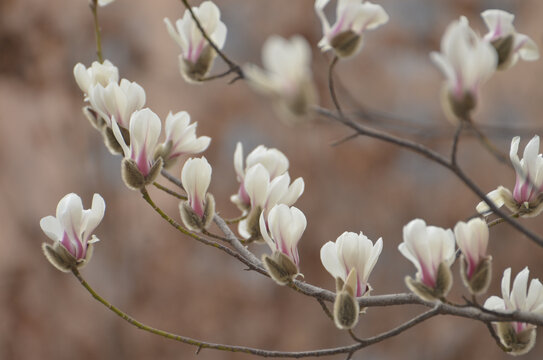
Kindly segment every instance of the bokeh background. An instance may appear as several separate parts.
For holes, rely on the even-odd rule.
[[[136,193],[127,189],[120,179],[120,159],[106,152],[100,136],[81,114],[82,96],[73,79],[72,68],[78,61],[88,66],[95,58],[92,19],[86,0],[1,0],[0,5],[0,239],[0,359],[245,359],[249,356],[206,350],[195,356],[195,348],[144,333],[115,316],[90,297],[73,276],[56,271],[41,254],[40,244],[47,240],[39,227],[39,218],[54,213],[58,200],[68,192],[79,193],[87,208],[95,191],[107,200],[106,217],[96,232],[101,239],[90,265],[82,273],[101,295],[142,322],[162,329],[213,342],[292,351],[339,346],[352,342],[347,334],[337,330],[323,314],[318,303],[245,269],[240,263],[175,232]],[[319,248],[345,231],[362,231],[373,240],[383,236],[384,250],[370,280],[377,294],[405,292],[404,275],[414,273],[414,267],[396,251],[404,224],[420,216],[430,224],[447,227],[474,214],[477,198],[447,171],[421,157],[373,139],[358,138],[335,147],[330,144],[350,133],[347,129],[319,117],[300,127],[289,127],[278,120],[269,102],[253,93],[242,80],[230,86],[224,78],[198,87],[184,83],[176,68],[179,49],[167,34],[162,18],[178,19],[184,10],[180,1],[118,0],[100,11],[105,56],[119,67],[121,76],[140,83],[147,92],[147,105],[164,119],[169,111],[187,110],[198,124],[198,134],[212,136],[212,143],[205,155],[213,166],[212,190],[224,218],[239,215],[228,196],[237,190],[232,160],[236,142],[241,141],[247,153],[261,143],[281,150],[291,159],[290,176],[305,178],[307,190],[296,205],[306,213],[309,224],[300,245],[302,271],[307,281],[333,290],[333,280],[319,263]],[[492,7],[515,12],[517,30],[530,35],[541,48],[543,44],[543,2],[536,0],[512,1],[379,0],[391,17],[389,24],[367,35],[363,52],[337,66],[340,99],[346,109],[357,111],[362,106],[392,115],[371,125],[408,136],[447,155],[454,130],[441,114],[438,97],[442,76],[429,60],[428,52],[439,49],[440,39],[448,23],[464,13],[481,33],[487,31],[478,13]],[[314,76],[319,88],[321,106],[331,107],[325,75],[330,57],[315,48],[322,31],[311,0],[219,0],[223,20],[229,27],[225,50],[238,63],[260,63],[260,46],[271,33],[287,37],[301,33],[312,44]],[[531,63],[520,63],[506,72],[497,73],[484,88],[483,102],[474,118],[505,153],[514,135],[523,135],[523,143],[541,130],[543,62]],[[358,352],[353,359],[506,359],[481,323],[450,317],[438,317],[391,339]],[[502,271],[511,265],[514,274],[529,265],[532,276],[543,278],[543,250],[505,224],[492,228],[489,252],[494,256],[494,279],[489,294],[498,294]],[[459,163],[485,191],[514,184],[514,173],[483,150],[469,133],[460,142]],[[355,329],[358,336],[370,336],[394,327],[423,310],[418,306],[371,308]],[[177,201],[153,190],[152,195],[169,214],[178,219]],[[449,298],[459,302],[464,292],[454,265],[456,285]],[[523,224],[543,235],[541,218],[523,220]],[[525,359],[542,359],[542,339]],[[224,71],[225,65],[218,59],[214,71]],[[267,249],[257,246],[252,248],[257,254]],[[180,175],[180,164],[171,172]]]

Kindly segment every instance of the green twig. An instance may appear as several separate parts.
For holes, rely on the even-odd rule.
[[[102,50],[101,37],[101,32],[98,19],[98,7],[97,0],[91,0],[89,4],[92,14],[93,14],[94,26],[96,42],[96,52],[99,62],[102,63],[104,62]]]

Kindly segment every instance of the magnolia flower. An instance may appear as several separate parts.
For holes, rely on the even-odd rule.
[[[56,217],[52,216],[48,216],[41,219],[40,225],[45,234],[55,242],[52,246],[46,243],[43,244],[42,248],[48,260],[57,268],[62,271],[67,272],[71,271],[75,267],[80,268],[84,266],[90,259],[92,255],[92,244],[99,241],[92,233],[103,218],[105,210],[105,203],[102,197],[98,194],[94,194],[91,209],[84,210],[81,199],[78,195],[71,193],[62,198],[59,202],[56,211]]]
[[[244,188],[250,201],[250,211],[247,217],[239,223],[238,228],[239,233],[246,239],[250,239],[255,240],[260,238],[260,232],[259,219],[262,212],[264,215],[264,219],[267,219],[269,210],[274,206],[278,204],[283,204],[290,206],[294,204],[304,191],[304,182],[302,178],[298,178],[290,184],[290,175],[286,172],[270,181],[270,176],[267,169],[262,164],[258,163],[249,169],[245,175],[244,182]]]
[[[275,105],[281,117],[287,120],[296,121],[308,113],[310,105],[316,103],[316,91],[313,83],[311,69],[311,49],[304,37],[296,36],[288,40],[278,36],[272,36],[265,41],[262,52],[262,60],[265,70],[261,69],[254,65],[248,65],[244,67],[244,72],[251,86],[256,90],[274,99]]]
[[[116,0],[99,0],[97,1],[98,5],[102,7],[107,5],[111,3]]]
[[[525,148],[522,161],[518,156],[518,149],[520,141],[520,137],[513,137],[510,150],[510,158],[516,173],[516,182],[513,193],[505,187],[501,186],[489,193],[487,197],[498,207],[505,205],[512,213],[518,213],[522,216],[529,217],[533,217],[539,214],[543,209],[543,156],[539,152],[539,136],[534,136],[528,143]],[[482,214],[487,214],[490,210],[489,206],[484,201],[477,204],[477,211]]]
[[[446,296],[452,285],[452,276],[450,268],[455,258],[455,242],[453,232],[449,229],[446,230],[442,228],[427,225],[422,219],[414,219],[403,228],[403,242],[399,246],[399,251],[409,260],[414,264],[417,269],[416,280],[406,276],[406,283],[408,287],[420,297],[425,300],[432,301]]]
[[[205,157],[200,158],[191,158],[186,161],[183,167],[181,175],[181,182],[187,194],[188,200],[180,204],[180,211],[182,219],[186,226],[191,230],[198,231],[207,228],[213,218],[215,203],[212,195],[207,193],[210,184],[212,169]]]
[[[234,166],[240,187],[237,194],[231,196],[231,201],[239,207],[244,212],[250,209],[250,199],[245,188],[244,182],[245,174],[250,168],[257,164],[262,164],[268,172],[270,181],[276,177],[285,173],[289,167],[289,162],[287,157],[280,151],[274,148],[269,149],[262,145],[260,145],[256,148],[248,155],[244,166],[243,155],[243,146],[238,141],[234,155]]]
[[[115,118],[116,123],[123,128],[128,129],[131,116],[134,112],[143,108],[146,100],[146,95],[144,89],[137,83],[122,79],[118,85],[116,82],[111,82],[104,86],[98,83],[89,88],[88,97],[92,109],[98,113],[106,123],[107,127],[112,128],[112,119]]]
[[[82,91],[87,95],[90,93],[90,88],[98,84],[104,87],[111,83],[117,83],[119,80],[118,68],[108,60],[106,60],[102,63],[96,61],[92,63],[91,67],[87,68],[81,63],[76,64],[73,71],[76,82]]]
[[[197,82],[202,80],[208,73],[216,56],[216,52],[208,43],[197,26],[188,10],[185,10],[183,18],[176,21],[176,30],[168,18],[164,19],[169,33],[173,40],[177,42],[181,49],[181,54],[179,57],[179,62],[181,74],[187,82]],[[220,49],[224,46],[227,30],[226,26],[220,19],[220,10],[212,1],[203,1],[199,7],[193,7],[192,10],[206,33],[216,46]]]
[[[323,31],[324,35],[318,45],[324,52],[333,48],[337,56],[342,57],[348,57],[356,54],[361,48],[363,44],[363,32],[367,30],[373,30],[388,22],[389,16],[381,6],[373,3],[361,0],[338,0],[336,11],[336,20],[335,24],[331,26],[324,13],[324,8],[329,2],[329,0],[316,0],[314,7],[322,23]]]
[[[164,142],[157,151],[158,155],[164,159],[164,166],[167,167],[171,166],[179,156],[186,154],[196,154],[202,152],[208,148],[211,138],[207,136],[196,137],[196,132],[197,122],[190,124],[190,116],[186,111],[182,111],[175,114],[169,113],[166,119],[165,128],[166,138]]]
[[[461,270],[461,276],[464,283],[470,290],[471,293],[477,295],[486,292],[490,283],[491,277],[491,256],[486,256],[489,234],[488,227],[485,221],[479,218],[475,218],[467,222],[458,222],[455,227],[454,231],[456,242],[462,253]]]
[[[293,279],[299,272],[298,268],[299,264],[299,256],[297,246],[306,227],[307,223],[305,215],[298,209],[294,207],[289,207],[284,204],[280,204],[273,207],[265,220],[263,212],[260,216],[260,230],[265,241],[273,252],[271,257],[265,254],[263,256],[263,263],[271,277],[278,283],[284,285]]]
[[[481,15],[487,26],[489,31],[483,38],[493,45],[498,55],[498,69],[506,69],[512,66],[518,61],[519,57],[526,61],[534,61],[539,59],[539,52],[536,44],[531,38],[526,35],[517,33],[513,25],[514,15],[502,10],[485,10]]]
[[[375,244],[362,233],[358,234],[351,232],[345,232],[334,242],[329,241],[321,248],[320,255],[322,264],[331,275],[335,278],[339,278],[345,283],[350,272],[354,269],[356,273],[356,285],[354,291],[355,296],[359,297],[369,293],[372,288],[368,283],[368,279],[377,261],[382,249],[382,238],[378,239]]]
[[[161,130],[161,122],[159,117],[149,109],[146,108],[135,112],[131,115],[129,128],[130,144],[128,147],[124,139],[115,117],[112,118],[113,132],[116,139],[123,151],[124,155],[122,166],[122,175],[126,185],[132,189],[139,190],[154,180],[162,168],[162,158],[155,160],[154,153],[157,146]]]
[[[528,288],[529,269],[526,266],[514,279],[512,291],[510,287],[511,273],[511,268],[506,269],[504,272],[501,285],[502,293],[502,299],[496,296],[492,296],[485,301],[484,307],[490,310],[508,312],[520,311],[533,313],[543,315],[543,284],[537,279],[532,279]],[[513,355],[519,355],[527,353],[535,344],[536,331],[536,326],[531,324],[519,322],[499,322],[495,323],[498,335],[503,345],[511,349],[510,353]]]
[[[452,121],[469,119],[470,113],[476,106],[481,86],[486,82],[495,71],[497,63],[497,56],[495,50],[490,44],[479,37],[470,27],[466,18],[462,17],[457,21],[451,23],[446,30],[441,42],[441,53],[434,52],[430,54],[432,60],[442,71],[446,78],[442,94],[442,104],[447,117]]]

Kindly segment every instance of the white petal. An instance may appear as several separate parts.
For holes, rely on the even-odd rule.
[[[320,255],[321,261],[326,270],[335,278],[341,278],[344,282],[346,278],[345,266],[339,262],[341,261],[339,258],[336,243],[330,241],[323,245],[320,251]]]

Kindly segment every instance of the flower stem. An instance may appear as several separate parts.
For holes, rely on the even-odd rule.
[[[89,5],[91,9],[92,14],[93,14],[96,43],[96,52],[99,62],[102,63],[104,62],[102,50],[101,37],[101,32],[98,19],[98,7],[97,0],[91,0]]]

